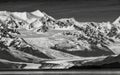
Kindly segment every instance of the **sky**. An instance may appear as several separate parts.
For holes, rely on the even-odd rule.
[[[84,20],[84,22],[89,21],[101,22],[106,21],[104,22],[109,21],[113,22],[116,18],[120,16],[120,0],[0,0],[0,11],[6,11],[4,10],[11,11],[21,11],[19,12],[25,11],[29,12],[37,10],[37,9],[48,14],[49,15],[50,15],[57,19],[64,18],[70,18],[72,17],[79,21],[83,22]]]

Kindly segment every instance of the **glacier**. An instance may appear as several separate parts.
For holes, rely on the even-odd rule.
[[[119,62],[120,50],[119,52],[120,46],[120,17],[113,22],[103,22],[99,23],[95,22],[81,22],[77,21],[73,18],[68,18],[56,19],[48,15],[44,12],[39,11],[41,10],[35,10],[37,11],[29,12],[16,12],[4,11],[0,11],[0,65],[0,69],[4,68],[9,69],[7,68],[14,69],[68,69],[75,66],[82,67],[80,66],[97,65],[101,65],[114,63]]]

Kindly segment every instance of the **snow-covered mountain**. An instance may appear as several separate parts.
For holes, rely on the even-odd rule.
[[[119,48],[120,50],[120,35],[119,18],[115,21],[113,23],[109,22],[104,22],[100,23],[94,22],[79,22],[74,19],[75,18],[70,18],[54,19],[54,18],[39,10],[35,10],[37,11],[29,12],[14,12],[0,11],[0,62],[1,68],[8,68],[29,69],[58,69],[63,68],[61,69],[69,68],[73,66],[79,66],[91,64],[91,65],[95,65],[98,61],[100,65],[106,64],[105,60],[106,61],[110,63],[116,62],[120,61],[113,58],[119,58],[120,53]],[[110,58],[112,59],[107,60],[105,59]]]

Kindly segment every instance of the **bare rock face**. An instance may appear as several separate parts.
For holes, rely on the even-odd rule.
[[[77,21],[73,18],[67,18],[59,19],[57,20],[43,12],[36,10],[37,11],[29,12],[14,12],[0,11],[0,65],[5,65],[1,67],[0,68],[21,69],[67,69],[71,67],[78,66],[78,67],[90,65],[99,65],[101,66],[105,64],[110,64],[114,63],[119,62],[120,50],[119,52],[120,40],[120,33],[119,18],[115,21],[113,23],[109,22],[95,23],[97,22],[79,22]]]

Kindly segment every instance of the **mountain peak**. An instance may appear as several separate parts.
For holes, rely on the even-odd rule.
[[[37,11],[30,12],[34,15],[40,17],[44,17],[44,14],[39,10],[35,10]]]
[[[27,20],[27,12],[13,12],[12,14],[16,17],[17,17],[23,20]]]

